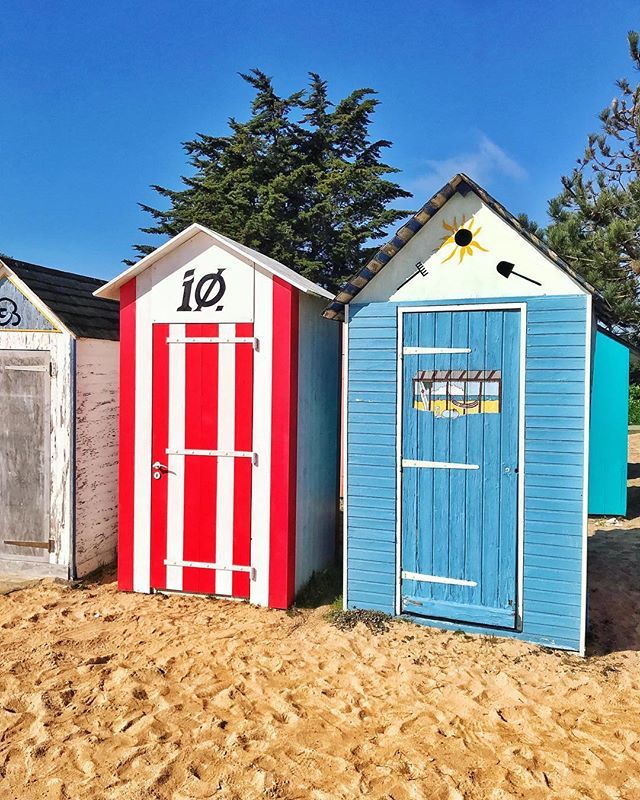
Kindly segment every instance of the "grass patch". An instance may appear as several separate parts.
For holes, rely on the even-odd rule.
[[[381,634],[388,631],[392,618],[388,615],[382,612],[373,610],[345,610],[332,608],[327,615],[328,620],[341,631],[346,631],[353,630],[359,622],[366,626],[373,634]]]
[[[334,565],[320,572],[314,573],[305,587],[301,590],[296,599],[295,604],[296,608],[317,608],[324,605],[329,605],[333,608],[342,609],[342,571],[338,566]]]

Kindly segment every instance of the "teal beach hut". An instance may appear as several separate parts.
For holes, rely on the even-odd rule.
[[[638,362],[638,351],[627,342],[610,331],[598,329],[595,338],[593,360],[591,402],[588,511],[590,515],[607,516],[624,516],[627,512],[627,481],[629,382],[630,360]]]
[[[376,609],[433,626],[511,637],[585,653],[587,619],[587,518],[589,507],[590,440],[598,440],[603,423],[592,405],[592,367],[599,364],[600,341],[613,321],[604,298],[469,177],[458,174],[429,200],[340,292],[325,311],[325,317],[346,321],[345,544],[344,603],[348,609]],[[618,445],[615,458],[626,460],[626,419],[624,454]]]

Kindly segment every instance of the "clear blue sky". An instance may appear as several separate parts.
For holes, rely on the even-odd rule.
[[[3,0],[0,18],[0,252],[34,262],[107,278],[119,272],[133,242],[146,240],[136,229],[148,222],[136,202],[156,203],[150,183],[176,187],[187,167],[180,143],[198,131],[224,135],[228,116],[247,117],[251,92],[236,74],[257,66],[273,76],[282,94],[301,87],[309,70],[318,71],[329,83],[331,97],[339,99],[357,86],[377,89],[380,101],[373,134],[394,141],[387,160],[402,170],[397,180],[415,194],[415,208],[457,170],[465,170],[515,213],[525,211],[543,223],[547,199],[559,191],[559,180],[583,150],[587,133],[597,127],[596,113],[613,98],[615,78],[632,74],[626,48],[626,30],[640,26],[640,5],[629,0],[514,0],[394,2],[390,0],[243,0],[112,0],[100,3],[72,0]]]

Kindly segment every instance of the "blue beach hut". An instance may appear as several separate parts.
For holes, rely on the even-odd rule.
[[[345,608],[377,609],[430,625],[507,636],[584,653],[587,615],[587,523],[589,480],[589,440],[592,361],[598,324],[611,325],[610,311],[603,297],[468,176],[457,174],[340,291],[324,315],[347,323],[346,366]]]

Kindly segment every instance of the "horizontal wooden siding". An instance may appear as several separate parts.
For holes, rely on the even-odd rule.
[[[548,645],[572,649],[580,648],[583,528],[585,343],[587,319],[587,296],[511,298],[507,301],[527,303],[526,393],[525,400],[525,500],[523,631],[514,633],[496,632]],[[396,582],[396,417],[397,303],[374,303],[349,306],[349,362],[347,450],[348,454],[347,601],[348,608],[372,608],[394,614]],[[436,303],[443,305],[508,302],[498,299]],[[428,622],[446,627],[446,623]]]

